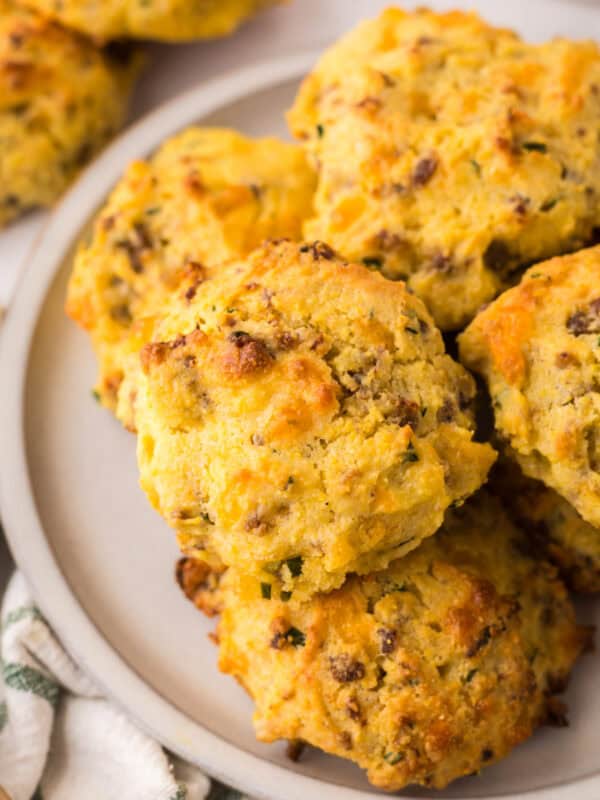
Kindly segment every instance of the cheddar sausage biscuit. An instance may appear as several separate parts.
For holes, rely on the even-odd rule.
[[[8,0],[0,1],[0,227],[30,208],[51,205],[86,163],[123,124],[131,87],[139,69],[139,58],[122,50],[100,50],[87,40]]]
[[[459,339],[461,358],[467,366],[482,374],[488,384],[493,402],[497,432],[507,441],[508,455],[516,459],[526,474],[557,490],[593,527],[600,528],[600,393],[598,389],[600,373],[600,246],[536,265],[527,272],[519,285],[506,292],[479,314]]]
[[[442,330],[463,328],[480,306],[512,282],[521,266],[590,244],[600,216],[600,51],[597,44],[556,39],[543,45],[528,45],[510,31],[490,27],[475,15],[456,12],[437,14],[423,9],[413,13],[391,7],[374,20],[362,23],[326,52],[302,86],[289,117],[292,132],[304,142],[320,171],[315,216],[306,224],[305,237],[325,239],[348,259],[361,260],[392,278],[403,278],[424,301]]]
[[[499,494],[511,514],[528,533],[532,542],[532,550],[556,564],[567,585],[576,592],[600,592],[600,530],[587,523],[563,497],[540,482],[526,477],[515,463],[503,458],[500,464],[494,468],[490,484],[494,492]]]
[[[367,576],[353,576],[338,590],[303,603],[283,602],[268,583],[258,587],[230,570],[218,585],[208,583],[204,573],[194,586],[192,569],[187,570],[186,592],[205,610],[222,612],[218,630],[220,668],[243,684],[256,703],[254,722],[258,739],[268,742],[280,739],[301,740],[358,763],[377,787],[393,791],[413,783],[438,788],[496,762],[531,735],[536,726],[547,721],[561,722],[563,709],[551,695],[563,689],[574,661],[589,640],[590,632],[576,626],[573,608],[553,566],[524,554],[525,537],[509,523],[502,510],[490,497],[482,496],[450,514],[441,532],[383,571]]]
[[[194,298],[182,291],[141,356],[146,378],[141,382],[136,415],[141,483],[153,505],[178,532],[182,548],[199,557],[273,580],[285,591],[308,595],[340,586],[348,572],[370,572],[414,548],[440,526],[447,506],[459,502],[482,485],[495,454],[491,447],[472,441],[474,382],[467,372],[444,352],[442,338],[422,303],[400,283],[394,283],[360,265],[344,263],[326,244],[281,242],[265,245],[206,285]]]
[[[102,0],[98,2],[83,2],[79,0],[25,0],[26,4],[69,27],[98,39],[141,38],[175,42],[218,37],[230,34],[243,22],[263,8],[273,4],[277,0]]]
[[[217,265],[233,257],[243,256],[267,238],[284,236],[299,238],[303,218],[310,213],[315,179],[300,148],[271,138],[252,140],[228,129],[192,127],[170,139],[149,160],[132,163],[96,219],[90,239],[83,241],[77,254],[68,291],[67,312],[89,333],[100,364],[97,391],[102,404],[117,413],[127,427],[134,428],[135,381],[130,374],[126,387],[120,388],[126,373],[135,372],[140,348],[149,338],[154,315],[163,309],[169,295],[186,275],[195,287],[210,276]]]

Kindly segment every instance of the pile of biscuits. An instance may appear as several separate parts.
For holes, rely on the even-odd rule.
[[[299,144],[247,137],[230,130],[194,127],[171,138],[148,160],[131,164],[78,250],[68,291],[67,313],[89,333],[100,364],[96,398],[136,435],[141,483],[151,503],[176,533],[183,554],[176,575],[187,596],[207,615],[218,615],[219,668],[237,678],[255,701],[255,731],[261,741],[289,740],[296,755],[304,742],[360,764],[375,786],[394,791],[412,783],[439,788],[501,759],[543,723],[565,724],[565,708],[558,699],[577,658],[590,644],[592,631],[577,624],[569,591],[600,590],[600,247],[592,246],[600,237],[600,47],[562,39],[535,46],[470,14],[389,9],[332,45],[303,83],[287,119]]]
[[[278,0],[136,0],[104,0],[92,3],[68,0],[0,0],[0,228],[30,209],[40,206],[51,206],[84,166],[120,128],[126,117],[128,101],[144,60],[141,49],[128,40],[151,39],[174,42],[223,36],[230,33],[255,12]]]

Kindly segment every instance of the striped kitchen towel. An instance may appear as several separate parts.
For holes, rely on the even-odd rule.
[[[2,662],[2,679],[0,683],[0,788],[12,800],[164,800],[241,800],[239,793],[209,781],[198,769],[168,756],[156,742],[140,731],[104,698],[64,650],[36,606],[25,580],[18,572],[9,583],[2,605],[0,651]]]

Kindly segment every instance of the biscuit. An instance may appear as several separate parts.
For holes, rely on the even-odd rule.
[[[149,160],[132,163],[96,218],[90,238],[80,244],[68,290],[66,312],[89,333],[100,364],[96,392],[102,404],[114,412],[128,428],[135,429],[134,413],[138,352],[151,333],[154,315],[163,309],[169,294],[185,279],[190,296],[221,262],[244,255],[268,238],[284,236],[299,238],[303,219],[310,213],[315,179],[300,147],[270,138],[251,140],[229,129],[191,127],[170,139]]]
[[[585,522],[573,507],[559,494],[538,481],[525,477],[517,465],[505,458],[493,469],[489,487],[501,497],[510,513],[530,536],[532,552],[555,563],[567,585],[576,592],[593,593],[600,591],[600,530]]]
[[[277,582],[281,590],[300,596],[340,586],[348,572],[369,572],[410,551],[440,527],[446,508],[463,500],[482,484],[495,457],[492,447],[472,441],[474,384],[470,375],[444,352],[443,340],[422,303],[399,282],[391,282],[366,267],[341,261],[327,245],[319,243],[296,244],[284,241],[267,244],[205,285],[191,300],[183,290],[155,332],[155,340],[141,349],[145,376],[140,385],[136,414],[141,482],[152,504],[177,531],[184,552]]]
[[[518,461],[525,474],[542,481],[562,495],[594,528],[600,526],[600,246],[535,265],[528,270],[520,284],[506,292],[479,314],[459,339],[460,355],[464,364],[482,375],[487,382],[494,408],[496,430],[506,443],[508,455]]]
[[[100,40],[123,38],[143,38],[174,42],[219,37],[230,34],[242,23],[263,8],[274,4],[278,0],[162,0],[158,2],[134,0],[104,0],[95,3],[83,2],[79,0],[25,0],[26,4],[69,27]]]
[[[289,116],[291,131],[304,142],[320,171],[314,216],[305,226],[305,237],[323,239],[350,260],[361,260],[392,278],[402,278],[424,300],[441,330],[461,329],[481,306],[514,281],[520,267],[591,244],[600,218],[600,154],[597,133],[600,126],[600,50],[595,43],[556,39],[541,45],[528,45],[509,31],[490,27],[474,14],[455,12],[438,14],[425,10],[410,13],[391,7],[375,20],[364,22],[328,50],[304,82]]]
[[[140,66],[139,57],[123,48],[101,50],[82,37],[8,0],[0,0],[0,183],[0,227],[32,207],[52,205],[85,164],[123,124],[131,88]]]
[[[576,626],[573,607],[554,567],[524,553],[525,536],[509,522],[499,505],[483,494],[450,514],[441,532],[382,572],[363,577],[353,576],[338,590],[303,603],[282,602],[267,583],[259,587],[231,570],[210,588],[205,575],[199,585],[186,584],[190,598],[202,597],[201,608],[222,613],[217,632],[220,668],[240,681],[255,701],[254,725],[260,741],[299,740],[355,762],[365,769],[371,782],[382,789],[397,790],[412,782],[441,789],[456,778],[475,773],[505,756],[544,722],[564,723],[564,708],[552,695],[563,690],[574,661],[590,641],[591,630]]]

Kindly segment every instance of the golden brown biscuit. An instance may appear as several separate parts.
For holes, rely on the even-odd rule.
[[[440,789],[454,779],[473,773],[505,756],[545,721],[562,722],[564,709],[551,695],[563,690],[573,663],[589,641],[591,632],[576,625],[572,606],[553,566],[525,554],[526,539],[506,518],[501,507],[484,493],[450,514],[441,532],[384,571],[367,576],[349,578],[341,589],[301,604],[281,601],[269,584],[258,585],[229,570],[216,589],[203,582],[203,610],[223,611],[218,630],[221,669],[233,675],[248,691],[256,703],[254,721],[258,739],[269,742],[278,739],[301,740],[358,763],[376,786],[395,791],[413,782]],[[193,597],[197,590],[189,583],[188,594]]]
[[[139,69],[139,58],[123,49],[100,50],[87,40],[8,0],[0,1],[0,227],[32,207],[51,205],[86,163],[120,127],[124,120],[130,91]]]
[[[600,528],[600,246],[536,265],[527,272],[518,286],[506,292],[479,314],[459,339],[461,358],[468,367],[482,374],[488,384],[493,403],[497,431],[508,443],[510,456],[517,460],[526,474],[540,480],[563,495],[588,523]]]
[[[359,265],[343,263],[326,244],[268,243],[211,281],[192,299],[183,290],[142,355],[145,373],[137,400],[138,454],[142,485],[153,505],[177,531],[184,551],[275,581],[283,590],[306,594],[339,586],[348,572],[369,572],[410,551],[440,526],[447,506],[461,501],[481,485],[495,456],[491,446],[472,442],[474,382],[465,370],[445,354],[442,338],[422,303],[400,283],[393,283]]]
[[[600,530],[587,523],[563,497],[540,482],[526,477],[515,463],[507,459],[502,459],[493,469],[489,487],[501,497],[510,513],[528,534],[532,544],[532,552],[555,563],[568,586],[575,591],[589,593],[600,592]]]
[[[221,262],[244,255],[266,239],[281,236],[299,238],[303,219],[311,212],[315,178],[300,148],[271,138],[251,140],[229,129],[192,127],[171,138],[149,160],[132,163],[96,219],[90,239],[83,241],[76,257],[67,297],[67,313],[89,332],[100,364],[97,392],[102,403],[117,414],[127,427],[134,429],[135,372],[140,348],[150,337],[154,315],[163,310],[169,294],[186,279],[188,292],[193,293]],[[121,386],[127,372],[128,380]]]
[[[200,610],[207,616],[212,617],[222,612],[220,585],[225,569],[213,569],[205,562],[191,557],[183,556],[177,561],[175,569],[175,577],[176,581],[187,598]]]
[[[103,0],[91,3],[80,0],[23,0],[26,4],[69,27],[99,39],[138,38],[175,42],[218,37],[230,34],[243,22],[263,8],[275,4],[279,0],[161,0],[157,3],[150,0]]]
[[[350,260],[362,260],[393,278],[403,278],[425,302],[442,330],[462,328],[481,306],[514,280],[515,271],[527,264],[590,244],[600,217],[600,154],[597,134],[600,123],[600,51],[596,43],[557,39],[542,45],[527,45],[511,32],[490,27],[475,15],[458,12],[438,14],[425,10],[410,13],[391,7],[376,19],[361,24],[327,51],[303,84],[289,117],[292,132],[303,141],[320,169],[315,216],[305,225],[305,237],[324,239]]]

